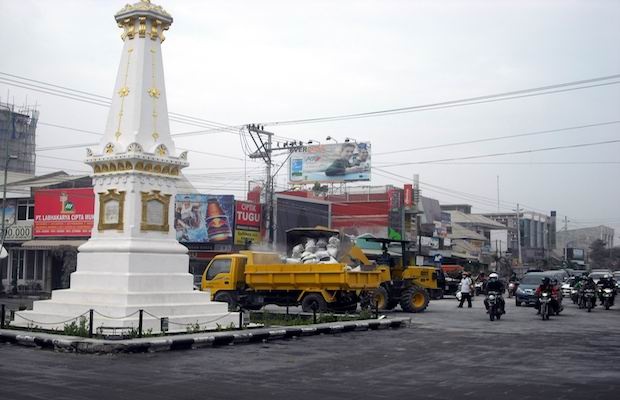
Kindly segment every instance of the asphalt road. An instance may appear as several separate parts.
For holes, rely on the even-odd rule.
[[[412,327],[394,330],[328,335],[253,345],[242,345],[173,352],[144,354],[94,355],[59,353],[10,345],[0,345],[0,399],[321,399],[455,399],[459,398],[494,399],[620,399],[620,307],[607,311],[597,308],[590,314],[567,303],[563,314],[545,322],[536,317],[534,308],[515,307],[512,301],[508,302],[507,313],[501,321],[490,322],[482,307],[482,297],[477,297],[473,309],[457,309],[455,299],[433,301],[425,313],[413,315]]]

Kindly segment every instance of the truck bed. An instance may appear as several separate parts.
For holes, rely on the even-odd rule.
[[[346,264],[339,263],[337,264],[276,264],[246,265],[245,270],[246,284],[256,290],[306,290],[310,289],[337,290],[360,290],[368,288],[375,288],[389,276],[386,270],[382,268],[370,271],[354,271],[346,270]]]

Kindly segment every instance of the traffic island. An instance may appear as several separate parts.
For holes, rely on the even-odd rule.
[[[342,321],[312,325],[279,327],[183,334],[163,337],[156,336],[143,338],[116,340],[95,339],[46,333],[7,329],[0,329],[0,342],[63,352],[87,353],[94,354],[119,353],[138,353],[195,349],[209,347],[216,347],[228,345],[261,343],[274,340],[284,340],[298,337],[313,336],[323,334],[338,334],[372,330],[381,330],[391,328],[400,328],[410,325],[411,319],[407,317],[391,317],[393,318],[350,321]]]

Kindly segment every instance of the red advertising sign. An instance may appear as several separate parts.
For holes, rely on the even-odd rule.
[[[261,217],[261,208],[260,204],[250,202],[236,201],[235,204],[235,244],[243,245],[248,241],[255,243],[260,241]]]
[[[405,184],[404,187],[404,207],[408,209],[412,207],[413,203],[413,185],[411,184]]]
[[[36,191],[34,196],[35,202],[34,236],[74,236],[85,237],[90,236],[94,221],[94,205],[95,201],[93,188],[80,188],[78,189],[62,189],[40,190]]]

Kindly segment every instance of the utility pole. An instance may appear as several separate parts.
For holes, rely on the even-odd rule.
[[[520,210],[519,203],[517,203],[517,209],[516,207],[517,217],[517,232],[518,252],[518,258],[520,267],[524,266],[523,265],[522,257],[521,240],[520,218]]]
[[[564,265],[566,265],[567,261],[567,246],[568,242],[567,229],[568,219],[566,215],[564,218],[564,229],[565,235],[564,233],[565,238],[564,243],[564,248],[563,255]]]
[[[273,209],[273,194],[274,190],[273,179],[271,171],[272,165],[272,139],[273,133],[264,130],[264,126],[252,124],[247,126],[247,128],[253,141],[257,148],[255,152],[248,156],[253,159],[262,158],[266,165],[266,196],[265,196],[267,211],[267,219],[266,223],[268,234],[268,243],[273,244],[274,238]],[[262,135],[266,135],[267,137],[266,143],[262,140]],[[256,133],[258,141],[254,138],[253,133]]]
[[[497,175],[497,211],[499,214],[500,210],[500,192],[499,179],[499,175]]]

